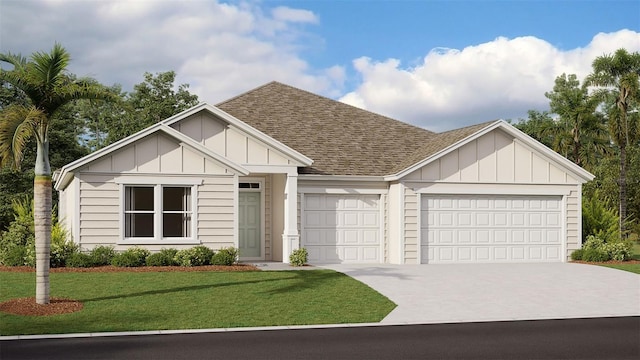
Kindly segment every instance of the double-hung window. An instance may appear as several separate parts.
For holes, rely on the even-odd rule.
[[[194,206],[193,195],[196,187],[192,185],[185,186],[181,185],[167,185],[157,184],[153,185],[137,184],[123,184],[123,229],[124,241],[130,243],[151,243],[194,242]]]

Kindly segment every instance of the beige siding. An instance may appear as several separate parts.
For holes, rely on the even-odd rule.
[[[224,247],[235,246],[234,242],[235,196],[235,181],[233,177],[229,176],[227,177],[209,177],[204,179],[203,185],[198,187],[198,221],[197,226],[198,236],[201,243],[212,248],[217,249]]]
[[[381,204],[383,211],[383,240],[383,246],[382,263],[390,263],[389,252],[389,206],[388,195],[384,194],[381,197]]]
[[[404,224],[403,234],[404,238],[404,262],[407,264],[418,264],[418,234],[419,230],[418,220],[419,216],[418,211],[418,195],[412,190],[408,188],[405,188],[404,197],[404,214],[403,218]]]
[[[206,158],[202,155],[186,147],[181,146],[172,139],[162,134],[153,134],[110,155],[91,163],[82,171],[89,172],[118,173],[173,174],[218,174],[223,175],[229,173],[223,165]]]
[[[578,190],[574,190],[567,196],[566,203],[566,218],[567,244],[566,248],[567,252],[566,254],[567,260],[570,260],[570,256],[573,251],[580,248],[582,240],[580,232],[581,224],[580,213],[581,215],[580,206],[579,194]]]
[[[404,180],[414,180],[462,183],[498,183],[563,184],[575,184],[579,182],[561,169],[551,161],[539,155],[501,130],[496,129],[426,165],[420,169],[407,176]]]
[[[265,176],[264,190],[264,209],[265,227],[264,231],[265,245],[264,253],[265,251],[265,259],[271,259],[272,257],[272,195],[272,183],[271,176]]]
[[[201,143],[213,151],[230,159],[230,160],[240,164],[263,165],[288,165],[292,163],[283,153],[270,147],[261,141],[236,128],[230,126],[225,122],[207,113],[197,113],[171,126],[177,130]]]
[[[76,241],[82,248],[90,249],[98,245],[115,245],[120,239],[120,229],[119,224],[120,220],[119,185],[115,183],[113,177],[100,175],[84,174],[79,174],[79,212],[80,216],[79,221],[78,237]]]

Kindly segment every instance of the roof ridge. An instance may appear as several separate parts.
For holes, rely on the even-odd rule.
[[[397,119],[365,109],[337,100],[332,99],[326,96],[320,95],[304,89],[277,81],[272,81],[247,91],[239,95],[233,97],[215,105],[216,107],[221,106],[238,98],[272,85],[279,85],[294,90],[302,92],[308,95],[328,101],[336,102],[343,106],[349,107],[358,111],[365,112],[369,114],[387,119],[401,124],[405,126],[409,126],[433,136],[438,134],[437,133],[401,120]]]

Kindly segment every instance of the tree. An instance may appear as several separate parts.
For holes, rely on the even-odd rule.
[[[188,92],[188,84],[179,85],[177,91],[173,90],[176,74],[173,70],[154,75],[145,71],[143,82],[134,86],[134,90],[126,100],[123,116],[113,117],[108,127],[108,134],[106,138],[106,144],[112,143],[198,104],[198,96]]]
[[[13,104],[3,108],[0,114],[0,161],[3,166],[10,164],[19,168],[30,138],[34,136],[36,145],[36,157],[34,167],[34,222],[36,241],[36,303],[41,304],[48,304],[50,299],[49,292],[49,262],[51,239],[51,219],[52,199],[51,174],[49,158],[49,132],[52,120],[64,105],[78,99],[108,99],[112,95],[94,82],[81,79],[74,79],[66,72],[71,57],[62,46],[56,43],[50,53],[36,52],[28,59],[19,55],[8,53],[0,54],[0,60],[13,66],[12,70],[0,70],[0,81],[5,82],[24,94],[28,102],[24,104]]]
[[[515,124],[515,127],[542,143],[548,147],[553,148],[557,125],[556,123],[546,110],[542,112],[535,110],[528,110],[528,119],[519,119],[519,122]]]
[[[637,143],[639,135],[639,129],[637,107],[640,97],[640,84],[639,80],[640,72],[640,52],[629,53],[626,49],[618,49],[614,55],[604,55],[596,58],[592,63],[593,73],[587,77],[587,83],[592,86],[600,87],[596,94],[600,95],[601,101],[606,102],[609,97],[613,99],[613,106],[606,107],[608,117],[609,131],[612,141],[619,149],[620,162],[619,191],[619,202],[620,233],[625,237],[625,222],[627,218],[627,148]]]
[[[552,148],[580,166],[591,169],[596,165],[602,154],[608,151],[608,135],[601,116],[595,112],[599,102],[598,98],[589,95],[587,86],[580,83],[575,74],[563,74],[556,78],[553,90],[544,94],[550,101],[550,110],[559,116],[556,122],[553,138]]]

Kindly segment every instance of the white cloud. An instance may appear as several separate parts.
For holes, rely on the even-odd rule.
[[[440,48],[432,50],[416,67],[402,67],[400,61],[396,59],[377,61],[364,57],[353,60],[353,66],[362,78],[361,84],[354,90],[341,98],[343,102],[439,131],[499,118],[514,118],[526,116],[526,109],[548,109],[548,101],[543,94],[552,89],[555,77],[563,73],[576,73],[581,80],[591,71],[591,63],[595,57],[612,52],[623,46],[630,51],[640,51],[640,33],[628,30],[622,30],[614,33],[598,33],[586,47],[563,51],[543,40],[533,37],[522,37],[511,39],[501,37],[486,43],[467,47],[461,50]]]
[[[49,50],[56,41],[67,48],[73,57],[70,70],[80,76],[91,76],[106,84],[120,83],[127,92],[133,85],[142,81],[144,72],[177,71],[177,83],[189,83],[191,91],[199,95],[201,100],[214,103],[273,80],[284,82],[320,93],[336,93],[344,78],[333,69],[310,69],[308,63],[297,53],[305,45],[306,24],[315,24],[319,20],[313,12],[284,7],[277,8],[265,14],[256,2],[222,3],[215,1],[142,0],[127,1],[28,0],[3,2],[0,14],[0,50],[28,55],[36,51]]]
[[[317,24],[319,21],[318,17],[312,12],[307,10],[298,9],[294,9],[283,6],[273,8],[272,12],[274,19],[283,21],[292,22],[308,23]]]

